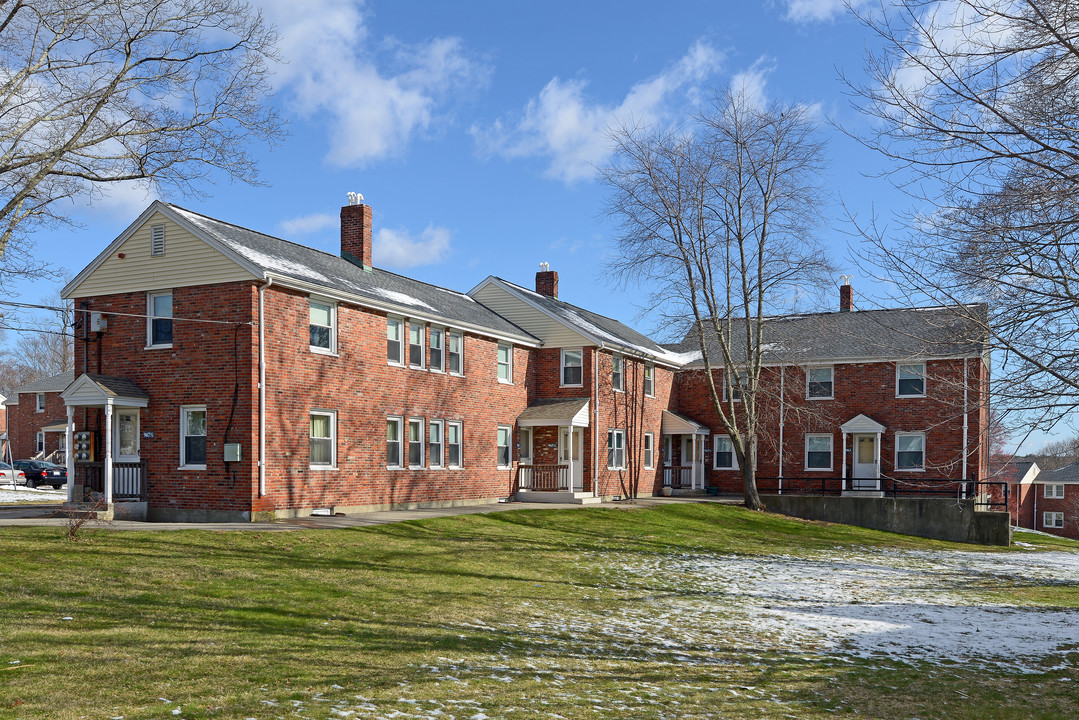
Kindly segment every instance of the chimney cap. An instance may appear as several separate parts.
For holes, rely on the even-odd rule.
[[[842,285],[849,286],[853,278],[853,274],[845,274],[839,276],[842,281]]]
[[[549,272],[550,270],[550,263],[548,262],[541,262],[540,264],[539,262],[540,270],[543,272]]]
[[[357,192],[348,192],[347,195],[349,205],[352,206],[358,205],[363,203],[364,199],[363,195]]]

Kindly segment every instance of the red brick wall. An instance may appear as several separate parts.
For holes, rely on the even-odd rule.
[[[1079,539],[1079,485],[1065,485],[1064,498],[1045,498],[1045,484],[1029,483],[1021,485],[1012,485],[1012,491],[1017,493],[1011,512],[1015,523],[1020,527],[1028,528],[1074,539]],[[1044,512],[1062,512],[1064,516],[1064,528],[1045,527]],[[1017,513],[1015,505],[1019,508]]]
[[[8,407],[8,428],[12,459],[27,459],[35,457],[37,453],[36,436],[43,426],[66,419],[66,407],[58,392],[45,393],[45,412],[37,412],[37,393],[21,393],[18,397],[19,403]],[[45,432],[45,456],[58,450],[61,433]]]

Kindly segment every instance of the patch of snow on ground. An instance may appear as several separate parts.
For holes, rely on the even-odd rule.
[[[65,501],[67,496],[65,487],[58,490],[40,488],[34,489],[19,486],[13,491],[10,484],[0,486],[0,504],[50,500],[60,503]]]

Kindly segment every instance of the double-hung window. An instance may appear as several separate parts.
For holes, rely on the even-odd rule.
[[[336,466],[336,413],[332,411],[310,411],[309,428],[310,464],[311,469],[330,469]]]
[[[807,369],[807,398],[812,399],[830,399],[834,398],[834,389],[833,382],[834,372],[833,367],[813,367]]]
[[[451,468],[459,468],[463,466],[463,428],[461,422],[449,421],[446,425],[446,443],[447,465]]]
[[[331,354],[336,352],[336,306],[330,303],[323,302],[312,299],[309,303],[309,321],[310,349],[314,352]]]
[[[613,429],[608,431],[607,438],[608,450],[607,469],[625,469],[625,437],[624,430],[618,429]]]
[[[897,397],[925,397],[925,383],[926,367],[924,363],[916,364],[897,364]]]
[[[40,413],[45,412],[46,406],[46,393],[36,393],[36,412]]]
[[[429,423],[429,444],[428,455],[430,468],[439,468],[443,467],[444,439],[444,425],[442,420],[431,420]]]
[[[409,322],[409,367],[421,369],[424,367],[424,345],[425,325],[419,323]]]
[[[409,418],[408,423],[408,464],[410,469],[419,469],[424,467],[424,423],[423,419]]]
[[[644,469],[654,469],[654,435],[651,431],[644,433]]]
[[[512,435],[512,428],[507,426],[498,426],[496,442],[497,444],[497,455],[496,460],[498,468],[503,469],[511,467],[511,453],[510,442]]]
[[[579,349],[569,350],[564,348],[561,352],[561,385],[580,387],[583,383],[583,350]]]
[[[1064,528],[1064,512],[1054,511],[1056,512],[1043,512],[1043,527],[1052,528]]]
[[[443,329],[439,328],[431,328],[429,334],[429,365],[431,371],[444,372],[444,340],[445,334]]]
[[[923,470],[925,461],[925,433],[896,433],[896,470]]]
[[[519,429],[520,458],[519,461],[521,465],[530,465],[532,462],[532,429],[529,427],[523,427]]]
[[[512,346],[505,344],[499,344],[497,348],[497,377],[499,382],[504,383],[512,384],[513,380],[512,363]]]
[[[832,453],[833,439],[831,434],[806,434],[805,439],[805,470],[831,470],[833,461]]]
[[[448,334],[448,349],[449,373],[459,375],[463,374],[463,334],[451,331]]]
[[[715,435],[713,439],[714,461],[713,469],[737,469],[737,463],[735,454],[733,450],[733,444],[729,436],[725,435]]]
[[[646,363],[644,369],[644,392],[647,397],[655,397],[654,384],[654,376],[655,372],[653,363]]]
[[[1044,487],[1044,497],[1048,499],[1063,499],[1065,496],[1065,484],[1046,484]]]
[[[36,434],[36,453],[39,455],[43,454],[45,450],[45,433],[42,431],[38,431]]]
[[[205,406],[181,406],[180,411],[180,469],[206,469],[207,412]]]
[[[147,347],[154,348],[172,347],[173,300],[171,291],[164,293],[150,293],[147,297],[148,304],[147,333]]]
[[[624,359],[622,355],[614,354],[612,357],[612,389],[620,392],[624,390]]]
[[[402,453],[403,435],[402,427],[403,423],[403,419],[398,417],[388,417],[386,428],[386,464],[388,468],[398,468],[402,467],[403,452]]]
[[[742,401],[743,391],[747,382],[747,375],[745,371],[738,370],[734,372],[730,382],[731,390],[730,398],[734,401]],[[724,383],[723,390],[723,399],[726,400],[728,392],[727,383]]]
[[[387,358],[389,364],[398,365],[403,365],[403,326],[403,321],[393,318],[387,318]]]

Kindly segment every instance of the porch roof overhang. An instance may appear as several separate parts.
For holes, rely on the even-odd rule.
[[[66,431],[67,423],[66,419],[60,419],[58,420],[54,420],[41,427],[41,431],[46,432],[62,432]]]
[[[860,414],[844,423],[840,426],[841,432],[845,434],[860,433],[866,433],[881,434],[885,432],[886,427],[873,419],[863,414]]]
[[[122,377],[84,373],[77,378],[60,394],[68,407],[96,407],[110,405],[121,407],[148,407],[150,397],[132,380]]]
[[[661,420],[661,434],[666,435],[697,434],[706,436],[710,434],[709,428],[686,416],[671,411],[663,410]]]
[[[524,410],[517,418],[518,425],[522,427],[549,426],[562,426],[585,427],[589,426],[589,398],[573,398],[569,399],[538,400]]]

